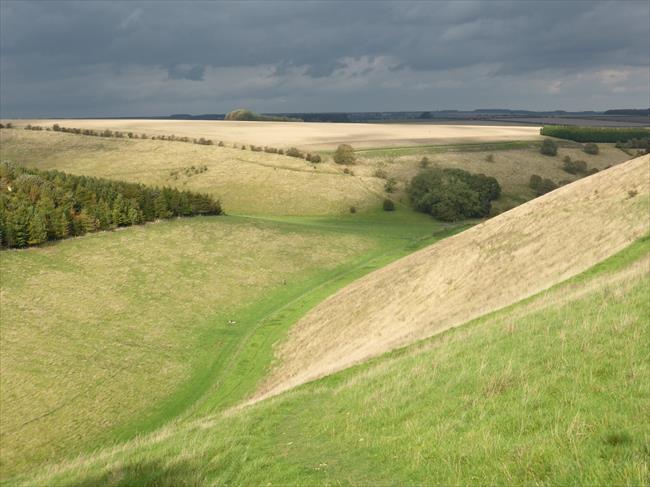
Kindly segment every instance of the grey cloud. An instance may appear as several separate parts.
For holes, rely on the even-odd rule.
[[[319,99],[332,110],[383,109],[388,97],[408,99],[404,92],[381,90],[374,82],[390,86],[428,86],[432,80],[460,86],[473,80],[445,78],[483,66],[484,83],[491,79],[502,88],[501,105],[511,99],[507,84],[526,79],[534,83],[542,73],[552,72],[559,78],[608,69],[631,69],[636,79],[626,81],[637,86],[646,82],[650,52],[650,5],[644,1],[550,1],[348,2],[103,2],[13,1],[0,1],[0,96],[2,112],[21,113],[21,103],[37,85],[42,91],[42,114],[61,114],[45,97],[85,83],[98,71],[123,88],[127,107],[138,107],[137,99],[148,114],[162,105],[146,97],[152,108],[147,108],[143,94],[163,90],[158,81],[173,81],[177,93],[164,92],[178,101],[174,111],[184,112],[186,104],[194,103],[183,84],[204,85],[215,83],[224,90],[224,73],[246,68],[260,69],[260,79],[246,99],[279,111],[288,111],[286,98],[298,112],[308,109],[297,101]],[[641,95],[615,95],[613,91],[609,100],[582,95],[574,103],[589,109],[595,103],[617,106],[623,103],[649,104]],[[528,94],[529,106],[544,106],[564,100],[531,90]],[[386,59],[383,70],[372,64],[355,71],[345,69],[349,60]],[[461,91],[446,93],[448,102],[462,108],[468,99]],[[327,79],[341,100],[346,96],[355,103],[329,100]],[[102,100],[102,93],[85,87],[88,98]],[[140,88],[141,76],[149,76],[150,90]],[[91,105],[94,115],[103,115],[99,101]],[[223,111],[229,107],[206,106],[202,111]],[[282,86],[295,86],[289,93],[277,95]],[[230,92],[237,95],[240,83],[232,83]],[[341,79],[345,74],[356,79],[354,83]],[[128,82],[137,71],[138,82]]]
[[[168,68],[168,75],[169,79],[179,80],[186,79],[184,80],[200,81],[204,81],[205,67],[200,65],[191,66],[175,65]]]

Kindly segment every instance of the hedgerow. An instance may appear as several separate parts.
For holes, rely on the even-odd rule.
[[[548,136],[580,142],[594,142],[611,143],[624,142],[635,138],[639,139],[650,138],[650,129],[644,128],[625,128],[603,127],[558,126],[545,126],[540,131],[541,135]]]

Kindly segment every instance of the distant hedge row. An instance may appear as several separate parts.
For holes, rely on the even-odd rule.
[[[607,143],[626,142],[631,139],[639,139],[650,138],[650,129],[644,128],[622,128],[600,127],[559,126],[545,126],[540,131],[541,135],[570,140],[578,142],[598,142]]]
[[[40,244],[49,240],[56,240],[100,230],[133,225],[155,220],[179,216],[218,215],[223,213],[220,202],[207,195],[167,188],[153,188],[138,184],[68,174],[58,171],[41,171],[6,162],[0,163],[0,246],[6,248],[17,248]]]
[[[118,138],[141,139],[162,140],[166,141],[192,143],[202,145],[216,145],[219,147],[225,147],[224,142],[220,141],[215,143],[213,140],[204,138],[192,138],[185,136],[167,135],[149,136],[143,133],[141,134],[130,132],[114,131],[109,129],[99,130],[64,127],[57,124],[53,124],[52,128],[29,124],[24,127],[25,130],[38,131],[51,131],[69,133],[79,135],[108,138]],[[239,148],[243,150],[249,149],[254,152],[263,152],[305,159],[307,162],[316,163],[322,162],[321,156],[315,153],[304,153],[293,147],[285,150],[272,147],[249,145],[242,144]],[[236,144],[233,144],[232,148],[238,148]],[[6,128],[13,128],[8,123]]]

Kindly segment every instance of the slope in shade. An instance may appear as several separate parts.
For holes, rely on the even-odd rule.
[[[395,348],[403,346],[521,300],[581,272],[617,252],[649,230],[650,156],[646,155],[564,187],[492,219],[467,231],[422,250],[375,272],[345,288],[315,308],[298,323],[278,350],[276,365],[251,401],[256,401],[347,367]]]

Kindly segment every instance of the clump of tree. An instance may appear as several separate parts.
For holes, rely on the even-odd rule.
[[[211,140],[202,137],[198,139],[194,139],[194,143],[196,144],[203,145],[212,145],[215,143]],[[166,139],[161,139],[164,140]]]
[[[584,145],[583,150],[586,154],[593,155],[597,155],[599,152],[599,148],[597,144],[593,143],[588,143]]]
[[[650,154],[650,136],[643,138],[634,138],[629,140],[625,142],[620,142],[616,144],[616,147],[622,150],[631,155],[635,155],[630,153],[629,149],[640,149],[636,155]]]
[[[551,180],[547,178],[543,178],[540,176],[535,174],[530,177],[529,183],[529,187],[534,190],[537,196],[540,196],[551,191],[555,190],[558,186]]]
[[[10,122],[8,122],[4,124],[0,123],[0,129],[9,129],[13,128],[13,124]]]
[[[167,188],[153,188],[139,184],[82,176],[76,176],[57,171],[41,171],[3,161],[0,165],[0,245],[4,248],[19,248],[97,231],[138,224],[159,219],[181,216],[208,215],[218,215],[223,213],[220,202],[207,195]]]
[[[334,153],[333,158],[334,162],[338,164],[354,164],[356,160],[354,150],[351,145],[347,144],[340,144]]]
[[[583,143],[587,142],[608,143],[626,142],[634,138],[641,139],[650,137],[650,129],[644,128],[625,128],[603,127],[558,126],[545,126],[540,131],[541,135],[565,139]]]
[[[312,163],[318,163],[322,162],[321,156],[319,154],[311,153],[307,153],[305,156],[305,160]]]
[[[294,122],[300,122],[302,119],[283,116],[263,115],[252,111],[252,110],[240,108],[230,112],[225,116],[225,120],[238,121],[271,121]]]
[[[501,189],[496,179],[482,174],[473,174],[460,169],[446,169],[433,168],[420,171],[411,181],[408,188],[409,195],[412,203],[417,210],[430,214],[436,218],[445,221],[454,221],[466,218],[476,218],[488,216],[491,210],[491,202],[499,198]]]
[[[550,139],[545,139],[542,143],[540,149],[540,153],[544,155],[551,156],[556,156],[557,154],[557,146],[555,142]]]
[[[562,168],[565,172],[576,175],[581,174],[587,174],[588,170],[587,163],[581,160],[573,160],[567,155],[563,160],[563,164]]]
[[[304,154],[298,149],[294,147],[291,147],[285,151],[285,155],[292,157],[299,158],[303,158]]]

